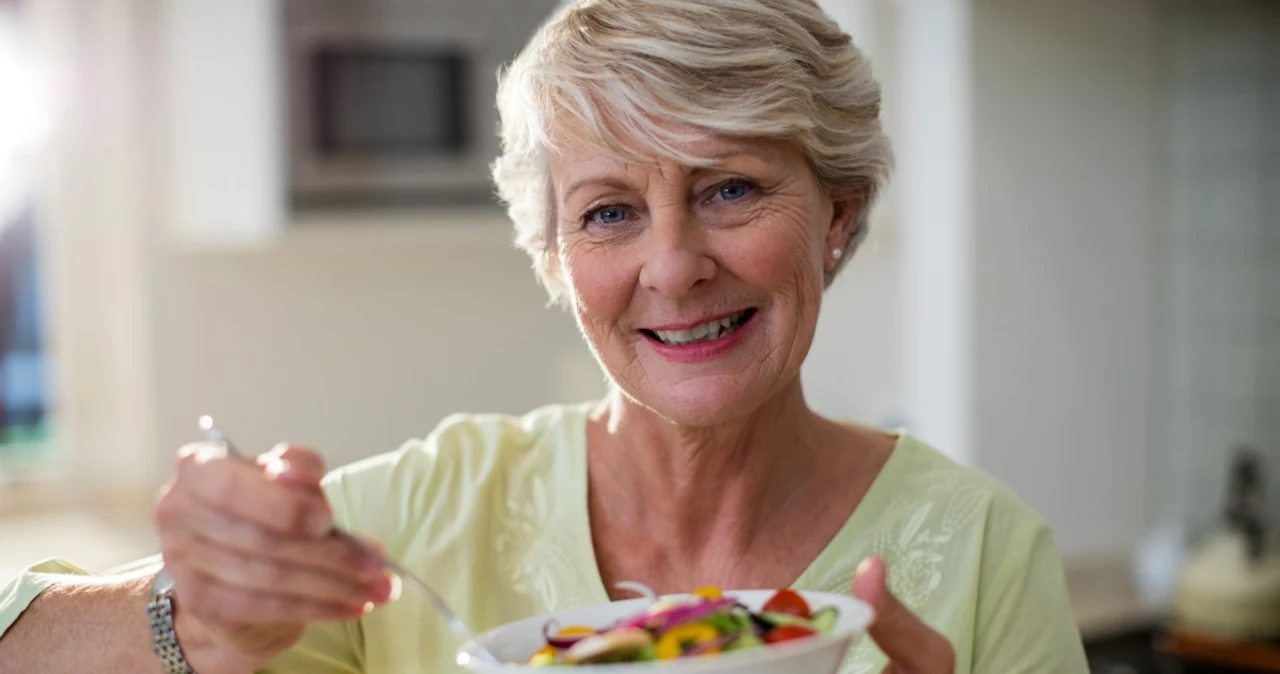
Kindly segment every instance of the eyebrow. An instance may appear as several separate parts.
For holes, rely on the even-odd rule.
[[[588,178],[575,182],[566,190],[563,199],[568,200],[576,192],[586,188],[595,186],[606,187],[615,190],[622,191],[634,189],[634,186],[624,179],[613,177],[608,177],[604,178]]]
[[[717,163],[711,166],[693,166],[689,172],[690,177],[697,178],[703,174],[723,170],[723,164],[733,159],[744,159],[763,162],[767,163],[768,159],[759,153],[741,148],[733,148],[707,158]],[[576,192],[589,187],[605,187],[613,190],[624,191],[635,189],[634,185],[623,178],[617,177],[589,177],[570,184],[564,194],[564,199],[568,201]]]

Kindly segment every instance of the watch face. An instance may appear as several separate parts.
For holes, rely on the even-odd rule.
[[[153,595],[165,594],[172,590],[174,584],[172,578],[165,568],[162,567],[155,576],[152,583],[151,590]]]

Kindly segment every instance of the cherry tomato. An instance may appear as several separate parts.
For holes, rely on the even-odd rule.
[[[815,635],[816,632],[800,625],[788,625],[775,628],[766,633],[764,640],[769,644],[773,644],[791,640],[806,638]]]
[[[763,605],[762,610],[764,612],[787,614],[807,619],[811,618],[811,610],[804,598],[797,593],[789,589],[781,589]]]

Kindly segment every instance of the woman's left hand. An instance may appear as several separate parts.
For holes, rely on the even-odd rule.
[[[933,630],[892,595],[887,586],[887,569],[883,558],[872,557],[860,563],[853,582],[853,592],[855,597],[869,604],[876,613],[867,633],[889,659],[889,664],[881,674],[953,674],[955,666],[955,652],[949,641],[941,634]]]

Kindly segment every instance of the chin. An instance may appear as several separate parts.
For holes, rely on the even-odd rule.
[[[674,425],[689,427],[709,427],[736,421],[752,413],[762,405],[767,396],[762,393],[753,395],[748,387],[735,386],[725,382],[704,382],[690,381],[659,391],[643,391],[640,395],[628,394],[631,399]]]

